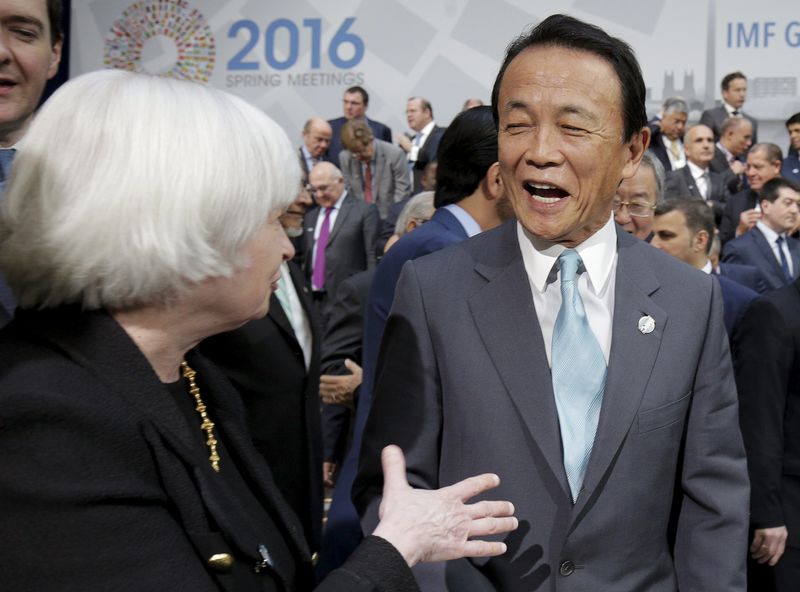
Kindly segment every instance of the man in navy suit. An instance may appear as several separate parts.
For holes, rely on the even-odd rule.
[[[782,159],[782,152],[779,146],[772,143],[760,143],[753,146],[747,155],[746,176],[749,187],[731,196],[727,201],[723,215],[719,225],[719,233],[723,246],[730,240],[747,232],[754,227],[756,223],[761,217],[759,194],[766,182],[780,175]]]
[[[781,175],[796,182],[800,182],[800,146],[800,112],[792,115],[785,123],[789,137],[790,143],[788,153],[782,164]]]
[[[713,211],[704,202],[688,199],[678,199],[661,205],[656,209],[653,226],[654,234],[651,244],[661,250],[708,274],[713,273],[712,264],[708,256],[715,231]],[[724,319],[729,340],[733,337],[737,325],[751,301],[757,297],[758,293],[724,276],[718,276],[722,294]]]
[[[409,127],[414,133],[413,137],[403,136],[397,136],[398,145],[408,154],[408,163],[411,170],[413,183],[412,195],[423,191],[422,178],[426,167],[437,158],[438,147],[446,128],[438,126],[434,120],[432,104],[427,100],[421,97],[412,97],[407,100],[406,116]]]
[[[800,188],[792,181],[778,177],[765,183],[759,195],[761,215],[754,228],[738,238],[731,241],[724,246],[722,261],[740,263],[756,266],[762,273],[770,290],[774,290],[789,284],[800,275],[800,241],[788,236],[788,232],[797,224],[800,201]]]
[[[499,224],[512,213],[502,189],[497,162],[497,132],[489,106],[479,106],[458,114],[442,138],[434,204],[437,209],[431,219],[396,242],[381,260],[372,283],[366,310],[363,349],[363,380],[358,403],[352,444],[338,480],[328,524],[338,545],[333,552],[338,556],[322,558],[330,570],[343,562],[361,539],[361,530],[357,514],[350,500],[350,492],[357,468],[362,433],[370,410],[377,358],[385,324],[393,301],[395,285],[405,262],[439,250]]]
[[[392,139],[391,129],[383,123],[369,119],[366,115],[369,103],[369,96],[366,90],[360,86],[352,86],[345,90],[343,97],[343,116],[328,121],[331,127],[332,133],[331,141],[326,154],[326,160],[333,163],[340,169],[339,155],[343,148],[340,135],[342,127],[348,120],[364,120],[372,130],[375,138],[391,143]]]

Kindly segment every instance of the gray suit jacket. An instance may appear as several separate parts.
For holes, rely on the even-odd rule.
[[[702,590],[744,591],[749,488],[718,282],[618,230],[618,259],[609,371],[594,448],[576,505],[572,504],[563,466],[560,431],[545,348],[513,221],[432,255],[407,263],[398,284],[379,359],[373,408],[363,438],[361,470],[352,494],[368,523],[381,494],[379,451],[389,441],[405,449],[410,484],[424,488],[442,487],[479,472],[498,473],[502,484],[481,498],[512,500],[521,528],[504,538],[510,550],[502,557],[417,567],[423,590],[447,590],[445,582],[459,581],[462,590],[484,589],[466,582],[467,565],[477,569],[499,591],[645,590],[655,592]],[[655,330],[645,335],[638,328],[639,320],[647,314],[655,320]]]
[[[376,262],[376,251],[375,246],[379,225],[379,217],[375,205],[366,203],[352,196],[348,191],[342,199],[342,205],[330,234],[326,249],[325,288],[326,296],[322,314],[327,318],[339,284],[350,276],[374,266]],[[304,241],[307,255],[304,262],[305,272],[311,279],[313,255],[315,249],[314,232],[318,216],[324,212],[323,208],[314,208],[306,213],[304,220]]]
[[[723,104],[717,107],[703,111],[699,123],[707,126],[713,130],[715,141],[719,140],[721,127],[723,123],[729,116]],[[754,146],[757,142],[757,120],[742,111],[741,116],[749,120],[752,125],[752,143]]]
[[[402,149],[382,140],[375,140],[375,162],[372,173],[373,179],[373,197],[381,219],[385,219],[392,204],[403,200],[410,195],[411,186],[406,154]],[[343,149],[339,154],[341,169],[346,181],[349,193],[359,199],[364,200],[364,182],[361,162],[352,157],[349,151]]]

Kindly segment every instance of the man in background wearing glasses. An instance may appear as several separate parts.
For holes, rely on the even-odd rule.
[[[665,182],[665,174],[664,167],[656,156],[648,150],[644,155],[638,170],[633,177],[623,180],[618,189],[614,200],[612,204],[615,222],[621,226],[627,232],[649,243],[652,238],[653,212],[662,200]]]

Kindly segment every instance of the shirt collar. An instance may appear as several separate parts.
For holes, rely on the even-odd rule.
[[[735,157],[727,148],[718,141],[716,145],[723,153],[729,161]]]
[[[338,200],[331,207],[338,212],[341,208],[341,206],[344,200],[347,195],[347,190],[344,190],[342,194]]]
[[[707,171],[707,169],[702,169],[687,159],[687,164],[692,175],[694,179],[698,179],[698,178],[703,176]]]
[[[712,264],[710,260],[707,260],[705,265],[701,268],[702,271],[707,274],[711,274],[713,270],[713,268]]]
[[[469,213],[457,204],[448,204],[443,208],[453,214],[466,232],[469,238],[478,234],[482,231],[479,225]]]
[[[308,160],[312,158],[308,149],[305,144],[301,144],[301,150],[305,160]]]
[[[580,255],[589,278],[591,287],[597,295],[605,289],[616,257],[617,245],[616,227],[612,214],[604,226],[575,248]],[[547,286],[549,276],[559,256],[567,247],[542,240],[532,235],[517,222],[517,235],[526,269],[537,291],[544,292]]]
[[[740,107],[740,109],[736,109],[730,105],[726,102],[723,101],[723,104],[729,116],[733,116],[733,112],[736,111],[740,116],[742,112]]]
[[[755,224],[764,235],[767,241],[770,245],[774,244],[778,237],[783,235],[776,232],[768,226],[761,220],[760,220]]]
[[[419,134],[421,137],[425,137],[430,134],[433,129],[435,126],[435,121],[431,120],[429,123],[420,130]]]

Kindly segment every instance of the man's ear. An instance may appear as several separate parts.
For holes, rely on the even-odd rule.
[[[694,246],[696,251],[706,253],[708,252],[707,248],[708,244],[711,239],[708,234],[708,232],[704,230],[700,230],[694,237]]]
[[[626,144],[626,161],[622,173],[622,179],[627,179],[633,177],[636,172],[643,157],[644,153],[649,145],[651,137],[651,132],[649,127],[645,126],[635,134]]]
[[[499,162],[495,162],[488,169],[481,183],[484,194],[491,200],[495,200],[501,198],[504,194],[504,190],[502,180],[500,174],[500,169]]]

